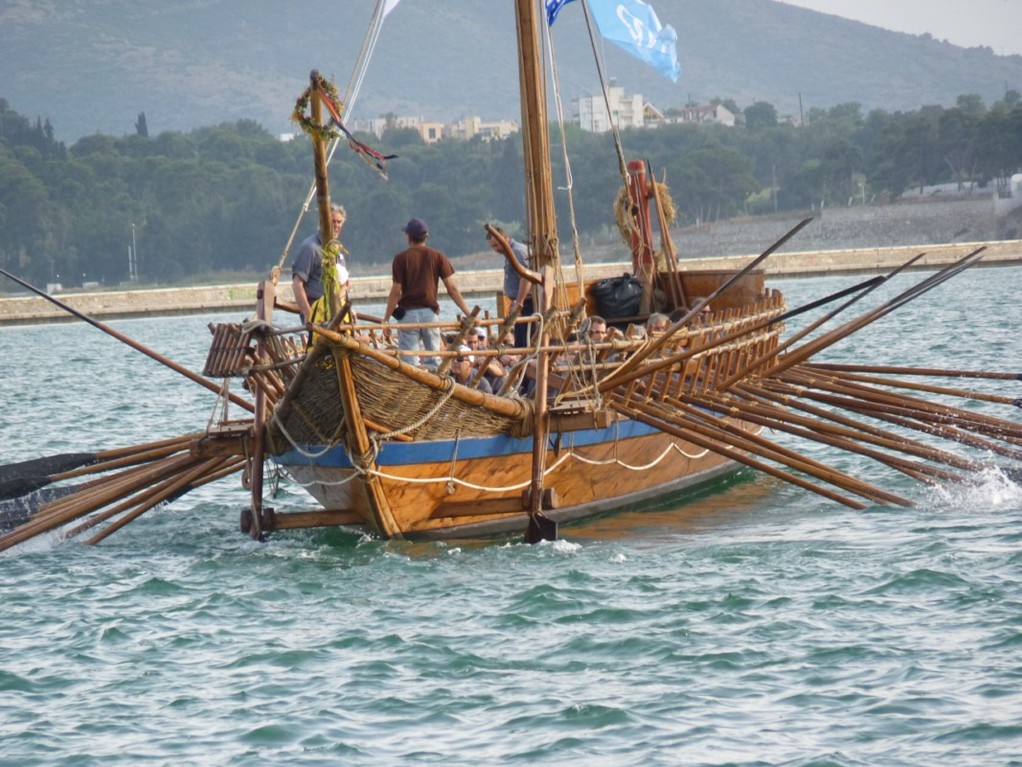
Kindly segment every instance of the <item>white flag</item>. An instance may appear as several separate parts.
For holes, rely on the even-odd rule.
[[[383,19],[393,10],[400,1],[401,0],[384,0],[382,15]]]

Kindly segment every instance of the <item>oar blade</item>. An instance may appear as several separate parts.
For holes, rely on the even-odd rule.
[[[44,486],[50,482],[50,475],[72,470],[97,462],[96,453],[67,453],[43,457],[0,466],[0,500],[18,497]]]
[[[77,491],[77,486],[63,486],[39,489],[20,496],[8,499],[0,500],[0,534],[7,533],[30,521],[31,517],[38,512],[43,505],[65,497]]]
[[[536,512],[529,515],[529,519],[525,534],[525,542],[529,544],[535,544],[545,540],[549,541],[553,541],[557,540],[558,532],[558,525],[556,521],[551,519],[541,512]]]

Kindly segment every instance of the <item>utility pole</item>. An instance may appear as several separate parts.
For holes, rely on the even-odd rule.
[[[135,234],[136,226],[134,222],[131,223],[132,237],[132,245],[129,260],[129,282],[136,282],[138,278],[137,259],[136,238]]]

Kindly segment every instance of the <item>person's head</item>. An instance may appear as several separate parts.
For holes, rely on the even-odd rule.
[[[473,368],[473,358],[469,353],[468,347],[463,346],[459,348],[459,353],[455,358],[451,366],[451,371],[454,377],[463,382],[467,380],[471,377]]]
[[[424,220],[412,217],[403,228],[410,242],[414,244],[420,244],[426,241],[429,235],[428,226]]]
[[[333,239],[338,239],[346,219],[346,212],[344,207],[338,204],[332,204],[330,210],[332,229],[332,235]]]
[[[647,321],[647,328],[650,333],[663,333],[669,328],[669,318],[664,313],[651,313]]]
[[[487,231],[486,239],[488,244],[493,251],[499,254],[503,254],[503,251],[497,238],[491,233]],[[494,226],[493,229],[503,238],[507,239],[507,235],[502,228]]]
[[[607,323],[601,316],[594,315],[589,318],[589,323],[585,333],[588,339],[595,343],[601,343],[607,339]]]
[[[486,330],[483,328],[476,328],[468,338],[470,344],[474,349],[485,348],[487,343],[487,339]]]
[[[627,338],[630,340],[645,340],[646,336],[645,328],[638,325],[629,325],[627,332]]]

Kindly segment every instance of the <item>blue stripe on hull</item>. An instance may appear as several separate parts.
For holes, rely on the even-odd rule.
[[[400,466],[451,460],[455,458],[462,460],[507,455],[532,454],[532,437],[520,438],[501,435],[492,437],[467,437],[457,441],[453,439],[409,442],[388,442],[381,449],[377,459],[378,466]],[[629,420],[623,420],[603,429],[581,430],[568,433],[564,441],[566,445],[581,447],[660,433],[657,428]],[[342,447],[336,446],[321,454],[323,446],[303,446],[303,452],[291,450],[277,457],[277,463],[284,465],[311,465],[335,468],[352,468],[351,463]],[[551,449],[558,434],[550,434]],[[316,456],[311,458],[304,452]]]

